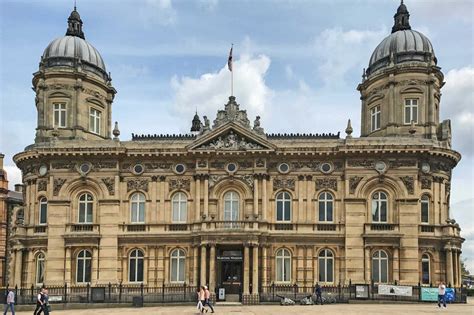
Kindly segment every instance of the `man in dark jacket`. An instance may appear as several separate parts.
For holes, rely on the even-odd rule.
[[[44,312],[45,300],[45,294],[44,296],[45,287],[41,287],[40,291],[37,296],[36,304],[36,308],[34,311],[34,315],[38,315]]]
[[[316,299],[315,303],[317,304],[319,299],[321,305],[323,305],[322,294],[322,289],[319,284],[318,282],[315,287],[315,291]]]

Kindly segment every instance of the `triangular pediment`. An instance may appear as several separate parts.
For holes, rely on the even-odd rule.
[[[214,129],[198,137],[192,144],[188,146],[189,150],[223,151],[272,151],[276,148],[274,145],[262,136],[246,128],[245,128],[234,122],[229,122]]]

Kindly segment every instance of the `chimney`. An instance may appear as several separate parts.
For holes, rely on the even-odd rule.
[[[24,185],[22,184],[15,184],[14,187],[15,188],[15,192],[17,192],[22,193],[23,191]]]

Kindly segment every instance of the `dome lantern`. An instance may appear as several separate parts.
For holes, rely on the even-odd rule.
[[[71,13],[68,19],[68,26],[66,34],[66,36],[74,36],[79,37],[83,39],[85,39],[84,32],[83,34],[82,27],[83,23],[81,19],[79,14],[76,9],[76,6],[74,6],[74,10]]]
[[[409,13],[406,6],[405,5],[402,0],[400,5],[397,10],[397,12],[394,16],[394,25],[392,28],[392,33],[394,33],[400,30],[411,30],[411,27],[409,23]]]

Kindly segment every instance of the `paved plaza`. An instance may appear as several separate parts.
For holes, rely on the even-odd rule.
[[[472,298],[469,304],[461,304],[449,305],[447,309],[440,309],[434,304],[348,304],[313,306],[290,306],[268,305],[249,306],[235,305],[216,306],[216,314],[261,314],[265,315],[282,314],[298,314],[298,315],[319,313],[342,314],[366,315],[371,314],[403,314],[407,315],[418,314],[455,314],[459,315],[464,314],[474,315],[474,301]],[[134,314],[157,314],[164,315],[187,314],[199,314],[193,306],[188,305],[186,306],[168,306],[137,308],[97,309],[54,311],[53,315],[88,315],[92,314],[97,315]],[[18,315],[30,315],[34,312],[17,312]]]

